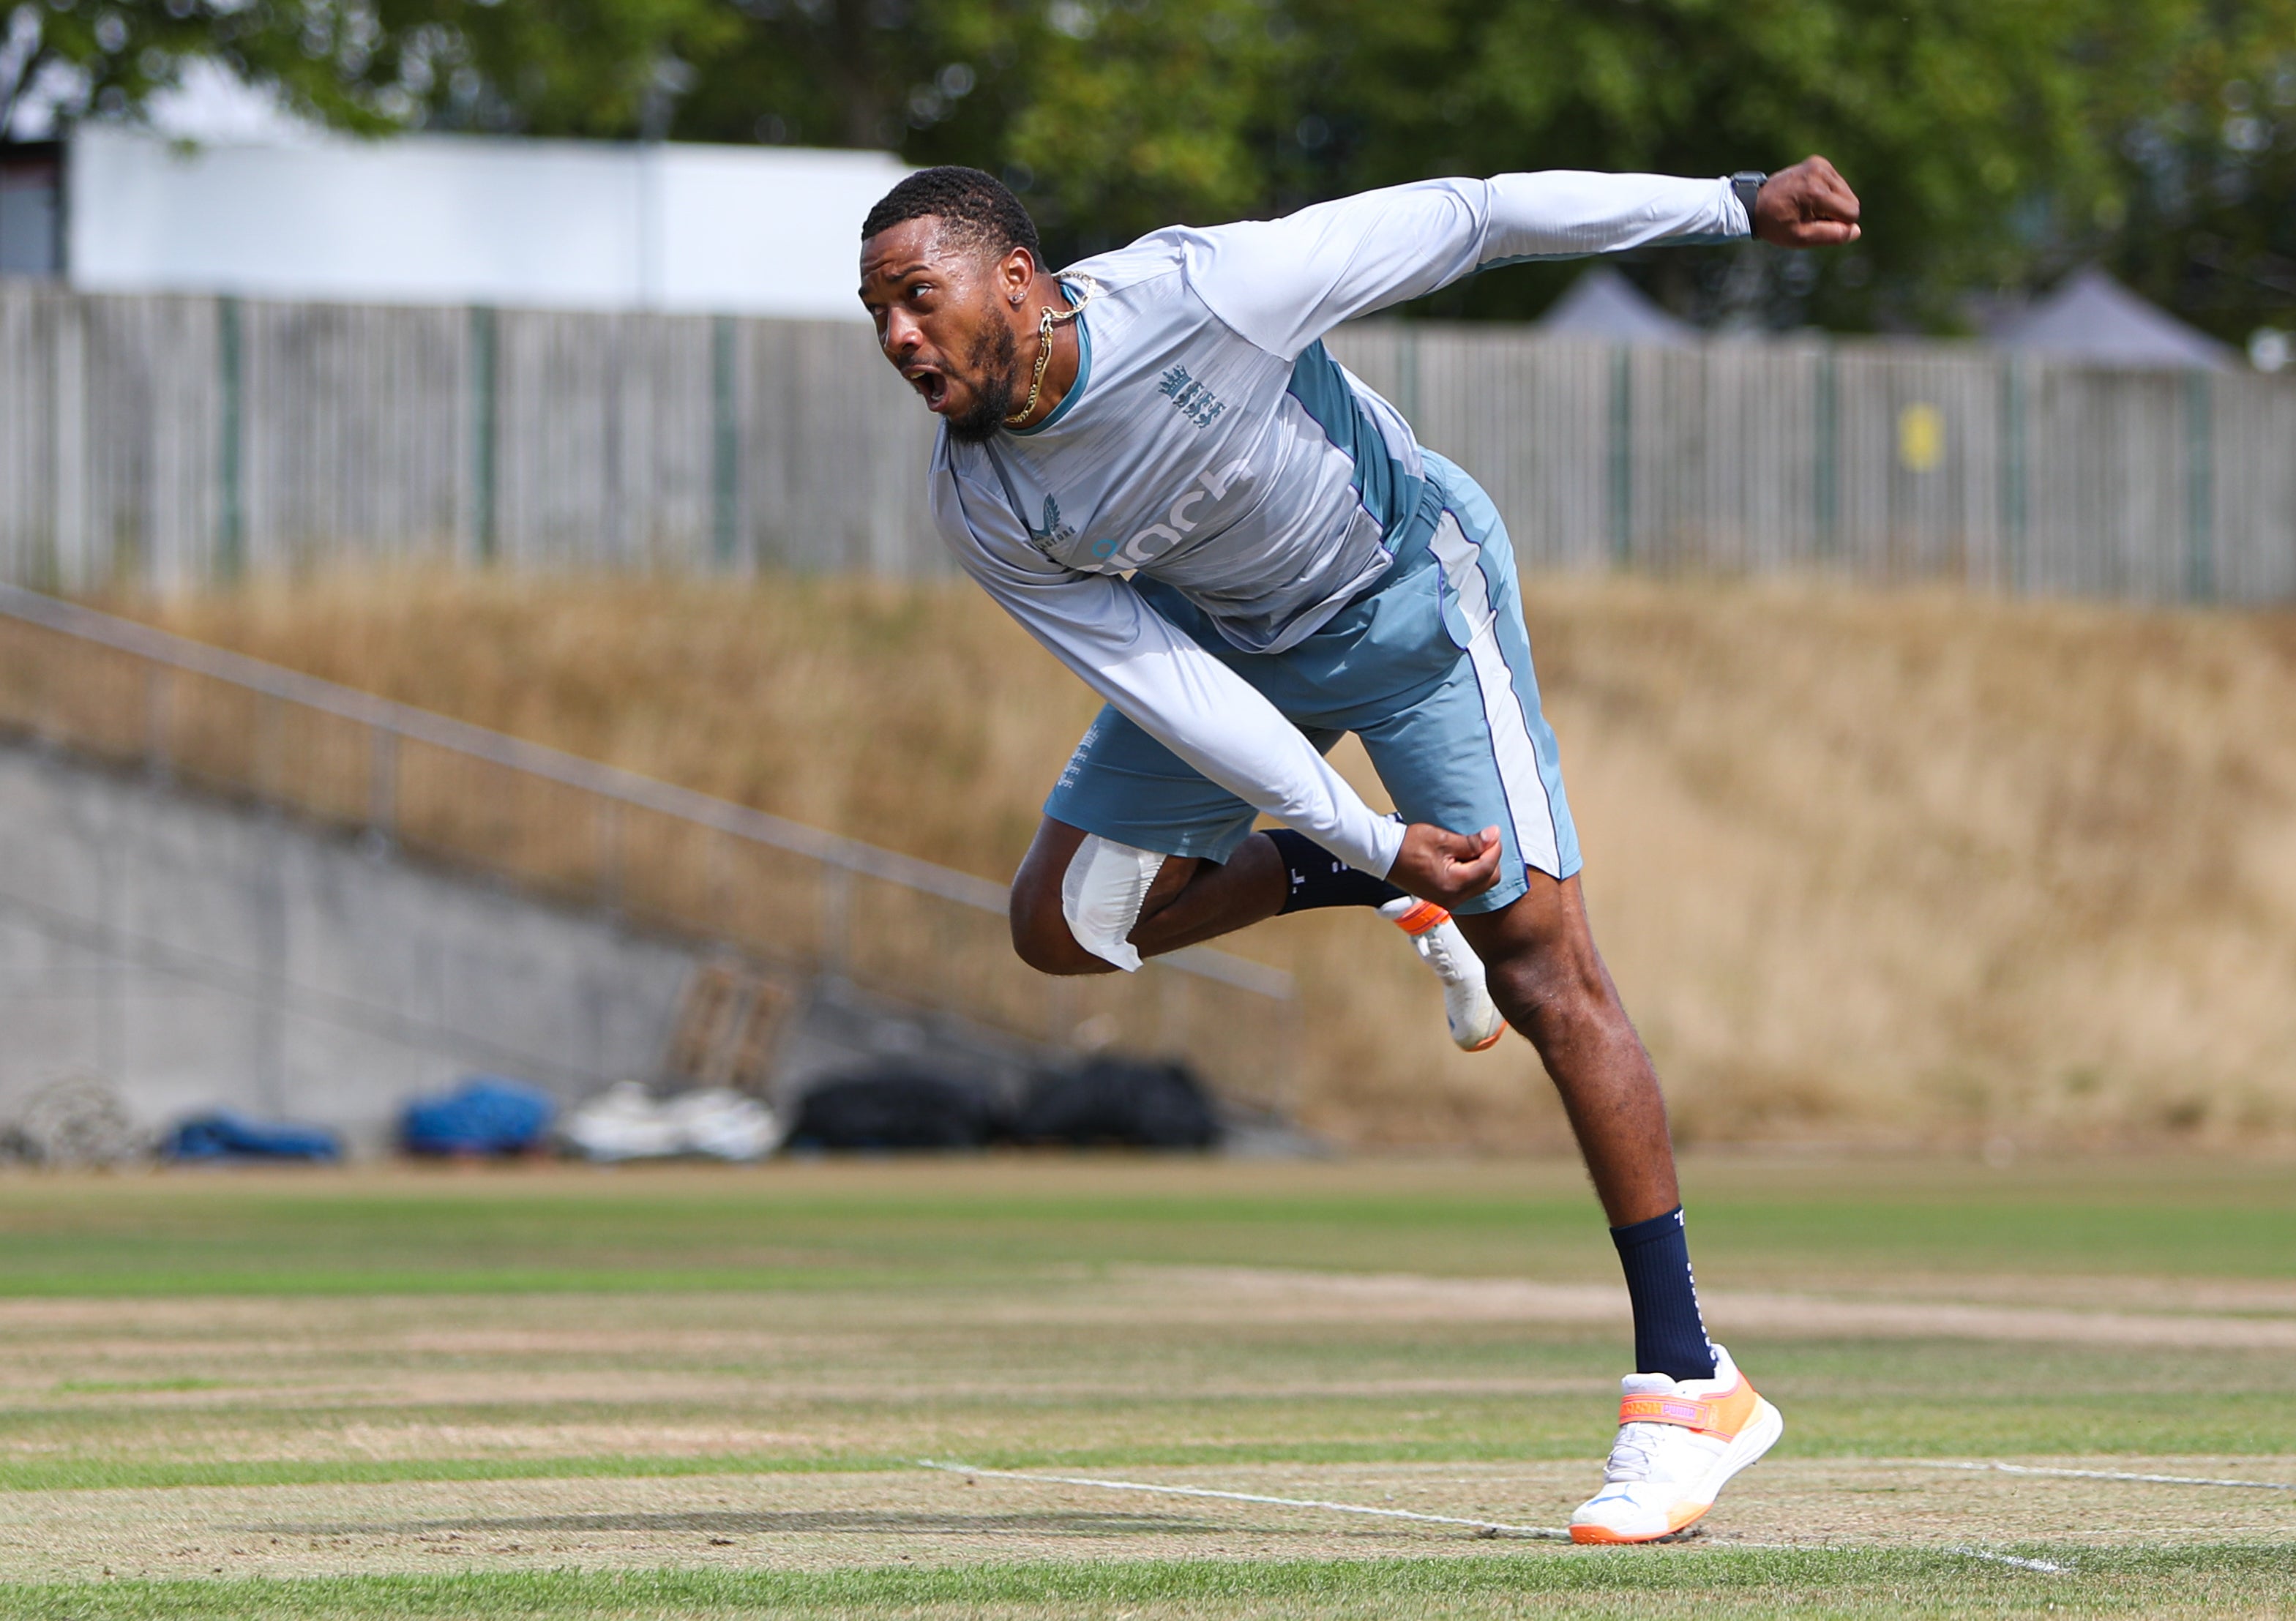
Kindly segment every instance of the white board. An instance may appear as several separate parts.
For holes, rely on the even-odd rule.
[[[741,314],[795,318],[864,319],[855,296],[859,225],[869,207],[908,169],[888,154],[690,144],[621,144],[419,135],[369,142],[332,136],[292,143],[181,143],[127,127],[86,125],[75,131],[70,145],[67,264],[70,283],[85,291],[216,292],[275,299]]]

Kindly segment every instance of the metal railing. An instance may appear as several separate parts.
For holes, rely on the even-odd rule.
[[[1200,946],[1157,959],[1138,975],[1070,979],[1038,976],[1014,958],[1006,931],[1006,887],[721,799],[318,679],[18,587],[0,585],[0,729],[185,784],[272,806],[393,848],[659,929],[721,944],[752,957],[1062,1049],[1110,1044],[1187,1059],[1233,1101],[1275,1109],[1288,1102],[1299,1034],[1295,987],[1287,973]]]

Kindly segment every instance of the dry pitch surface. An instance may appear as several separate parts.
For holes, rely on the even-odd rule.
[[[1681,1546],[1600,1553],[1424,1521],[1009,1478],[1021,1473],[1314,1499],[1530,1527],[1558,1527],[1596,1478],[1626,1323],[1598,1221],[1567,1167],[1246,1164],[998,1159],[633,1175],[541,1173],[0,1182],[0,1615],[1450,1614],[1961,1610],[2278,1613],[2295,1604],[2296,1322],[2296,1178],[2274,1167],[2081,1165],[2003,1174],[1954,1166],[1706,1163],[1689,1176],[1710,1316],[1789,1419],[1788,1437]],[[2267,1483],[2247,1486],[2099,1478],[2119,1474]]]

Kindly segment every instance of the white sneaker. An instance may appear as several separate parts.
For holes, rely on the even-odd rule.
[[[1431,903],[1406,896],[1382,905],[1377,910],[1411,937],[1414,949],[1438,977],[1444,988],[1447,1020],[1454,1043],[1467,1052],[1483,1052],[1496,1044],[1508,1027],[1488,993],[1484,967],[1447,911]]]
[[[1677,1381],[1663,1374],[1636,1373],[1623,1379],[1620,1431],[1606,1463],[1603,1489],[1575,1511],[1570,1524],[1572,1540],[1581,1543],[1626,1543],[1654,1541],[1680,1533],[1704,1514],[1730,1478],[1761,1457],[1783,1434],[1783,1419],[1777,1409],[1754,1391],[1721,1347],[1716,1347],[1717,1372],[1711,1379]]]

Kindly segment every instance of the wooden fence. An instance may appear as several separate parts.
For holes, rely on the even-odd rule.
[[[1512,332],[1383,323],[1338,333],[1334,353],[1411,417],[1423,442],[1456,459],[1487,486],[1529,568],[1628,568],[1725,573],[1840,570],[1870,580],[1947,579],[1995,590],[2171,601],[2296,601],[2296,384],[2255,375],[2103,369],[2001,355],[1971,344],[1892,341],[1721,341],[1693,348],[1611,348]]]
[[[0,282],[0,578],[45,587],[138,580],[161,586],[306,565],[342,554],[438,557],[503,566],[712,570],[785,568],[915,573],[947,568],[922,507],[931,424],[856,325],[700,317],[274,304],[209,299],[86,297],[31,282]],[[2296,381],[2240,374],[2112,371],[1998,356],[1969,345],[1878,341],[1718,342],[1690,349],[1613,348],[1507,329],[1374,323],[1335,334],[1333,350],[1489,487],[1529,567],[1716,571],[1835,570],[1882,581],[1940,577],[2004,591],[2255,603],[2296,600]]]
[[[127,578],[167,585],[308,565],[346,553],[445,558],[517,567],[608,567],[683,571],[773,567],[904,572],[943,567],[924,515],[922,488],[932,425],[857,325],[701,317],[286,304],[200,298],[78,296],[31,282],[0,281],[0,580],[67,589]]]

